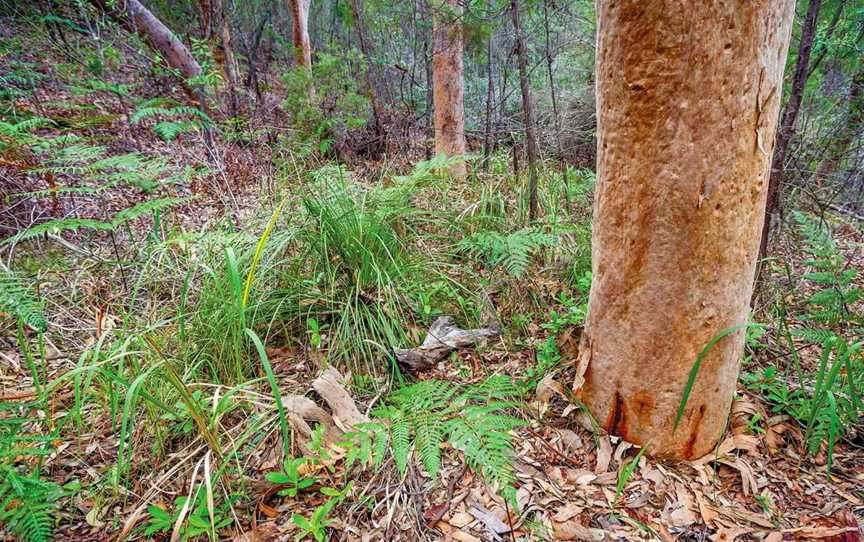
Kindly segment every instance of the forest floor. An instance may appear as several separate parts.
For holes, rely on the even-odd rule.
[[[794,357],[809,375],[819,368],[821,348],[796,337],[790,350],[782,332],[789,322],[804,321],[804,300],[813,286],[802,280],[812,255],[803,248],[798,233],[789,229],[778,245],[778,262],[765,276],[754,319],[765,323],[769,332],[752,338],[727,432],[714,452],[693,462],[662,462],[641,455],[637,446],[584,427],[580,407],[572,398],[580,310],[584,308],[584,266],[570,275],[577,252],[583,260],[587,247],[584,229],[562,230],[563,242],[544,253],[530,252],[530,270],[514,278],[490,263],[452,257],[447,224],[497,204],[517,215],[520,180],[509,171],[506,155],[469,187],[445,185],[445,194],[414,196],[412,211],[429,220],[419,225],[401,216],[393,230],[403,236],[413,228],[427,228],[410,242],[416,253],[429,253],[428,265],[449,259],[437,276],[443,286],[422,297],[413,316],[388,313],[409,347],[420,343],[435,317],[468,303],[459,322],[482,323],[478,301],[464,300],[491,283],[496,289],[491,301],[504,332],[477,347],[462,348],[416,376],[467,388],[495,376],[537,375],[530,390],[508,409],[524,423],[512,430],[512,500],[446,441],[435,478],[426,466],[410,461],[403,469],[392,458],[348,464],[347,449],[302,433],[302,424],[292,419],[289,443],[280,437],[274,388],[284,397],[303,396],[337,415],[339,410],[313,384],[329,360],[345,373],[344,389],[364,417],[372,413],[396,384],[381,367],[366,376],[353,356],[327,358],[338,347],[336,314],[329,308],[286,316],[290,324],[273,324],[279,317],[270,297],[253,287],[251,297],[261,301],[247,325],[263,335],[269,370],[246,341],[237,351],[208,341],[233,341],[232,325],[200,332],[210,322],[230,315],[231,306],[209,314],[204,303],[212,297],[230,306],[230,246],[246,247],[240,265],[255,270],[258,240],[284,194],[291,194],[272,239],[303,213],[302,187],[331,164],[286,149],[290,130],[269,129],[285,120],[270,108],[275,96],[265,97],[242,134],[232,134],[222,125],[223,136],[208,159],[198,129],[169,141],[157,137],[153,124],[133,122],[133,104],[168,93],[170,76],[157,76],[140,85],[135,79],[140,68],[115,65],[109,78],[81,72],[81,61],[43,54],[43,49],[5,38],[0,74],[18,92],[5,97],[7,124],[34,117],[52,119],[32,130],[3,134],[2,175],[4,204],[0,217],[5,265],[32,279],[44,301],[50,331],[39,337],[32,329],[24,344],[41,344],[35,369],[12,317],[0,316],[0,413],[26,419],[26,433],[46,437],[46,454],[15,457],[16,469],[39,467],[42,478],[65,488],[57,508],[55,540],[223,539],[244,542],[302,539],[305,526],[320,512],[320,535],[333,540],[822,540],[852,542],[864,538],[864,425],[859,417],[814,449],[791,410],[778,408],[777,392],[806,388],[805,383],[779,387],[764,371],[787,372]],[[298,285],[312,280],[305,267],[309,254],[292,245],[294,237],[271,242],[257,273],[242,273],[291,296],[292,281],[276,274],[300,260]],[[409,176],[423,151],[400,155],[397,159],[356,160],[349,167],[361,188],[399,185],[398,176]],[[136,216],[110,232],[64,226],[30,239],[15,236],[47,220],[106,219],[157,199],[194,197]],[[828,217],[840,260],[847,269],[864,269],[864,231],[861,224]],[[268,479],[268,473],[283,470],[285,449],[317,460],[302,464],[299,475],[313,482],[295,492],[296,483]],[[213,417],[201,422],[183,397],[165,384],[167,374],[154,381],[148,376],[174,362],[182,385]],[[131,154],[158,159],[159,163],[111,169],[98,161]],[[557,216],[589,226],[590,194]],[[218,362],[239,353],[248,374],[228,376]],[[245,443],[223,462],[217,450],[237,441]],[[319,297],[299,307],[324,305],[320,283],[308,288]],[[488,226],[471,222],[458,236],[473,234]],[[500,200],[483,187],[500,181]],[[194,493],[206,498],[186,505],[181,498]],[[562,200],[561,193],[547,192],[546,203]],[[138,53],[114,44],[131,59]],[[417,270],[416,287],[428,278]],[[788,319],[778,317],[778,298]],[[358,305],[384,304],[379,297]],[[74,134],[73,144],[56,140]],[[541,375],[536,368],[553,358]]]

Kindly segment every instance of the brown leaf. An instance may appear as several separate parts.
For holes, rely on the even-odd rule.
[[[599,446],[596,453],[596,463],[594,473],[599,475],[608,471],[612,456],[612,446],[608,435],[605,435],[599,438]]]

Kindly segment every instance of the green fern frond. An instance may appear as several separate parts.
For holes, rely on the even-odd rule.
[[[457,244],[457,249],[476,257],[484,259],[490,268],[502,267],[510,276],[521,277],[530,266],[535,255],[544,247],[553,246],[557,243],[557,237],[537,230],[533,228],[525,228],[509,234],[504,234],[494,231],[480,231],[464,239]]]
[[[62,490],[57,484],[41,480],[35,477],[22,475],[14,466],[0,464],[0,526],[17,538],[26,542],[47,542],[53,539],[54,516],[56,512],[56,501],[62,494]]]
[[[0,312],[6,312],[14,315],[22,322],[34,329],[44,333],[47,329],[47,322],[40,301],[33,294],[32,288],[25,287],[20,279],[12,273],[0,269]]]

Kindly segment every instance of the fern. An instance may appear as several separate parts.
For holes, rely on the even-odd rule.
[[[39,479],[38,470],[28,470],[24,465],[24,459],[47,455],[50,451],[50,441],[57,436],[25,433],[21,429],[32,424],[30,417],[16,415],[20,411],[27,411],[39,405],[35,403],[0,403],[0,528],[10,534],[16,539],[28,542],[51,541],[58,499],[63,495],[63,490],[55,483]]]
[[[440,469],[442,443],[448,442],[465,455],[466,462],[489,481],[502,488],[511,487],[514,480],[512,464],[513,448],[511,431],[525,424],[522,420],[505,413],[518,405],[514,402],[520,395],[519,387],[506,377],[491,377],[480,384],[469,386],[458,386],[442,380],[428,380],[400,388],[389,396],[384,406],[377,408],[374,414],[389,423],[389,428],[381,424],[365,424],[362,431],[348,434],[348,441],[344,444],[348,450],[348,457],[359,458],[362,464],[371,449],[371,437],[363,431],[371,431],[375,439],[375,449],[382,454],[389,439],[394,462],[401,473],[405,472],[414,450],[426,471],[434,479]]]
[[[807,298],[806,302],[811,308],[805,319],[828,326],[847,324],[862,324],[862,318],[852,310],[860,299],[864,299],[864,289],[855,285],[858,272],[857,268],[848,264],[844,255],[836,246],[831,236],[830,230],[818,221],[809,218],[801,213],[796,213],[795,218],[799,226],[799,231],[804,238],[805,249],[811,257],[805,263],[815,270],[805,274],[803,278],[816,287],[816,291]]]
[[[0,464],[0,525],[11,534],[26,542],[46,542],[52,540],[52,536],[57,499],[62,493],[61,487],[54,483],[41,480],[34,476],[24,476],[14,466]]]
[[[187,202],[192,198],[159,198],[145,201],[133,207],[120,211],[107,221],[87,218],[69,218],[44,222],[25,230],[12,238],[6,243],[12,243],[31,238],[47,233],[58,233],[82,229],[88,229],[106,231],[114,231],[122,225],[152,212],[161,210]]]
[[[47,329],[47,322],[43,312],[41,303],[33,294],[32,289],[24,286],[19,278],[10,272],[0,269],[0,312],[6,312],[15,315],[19,320],[34,329],[44,333]]]
[[[504,234],[493,231],[482,231],[475,233],[459,242],[457,248],[473,256],[482,258],[490,268],[502,268],[510,275],[517,278],[522,276],[530,266],[533,258],[541,248],[555,245],[557,241],[556,236],[539,231],[533,228],[525,228],[509,234]]]
[[[204,113],[198,109],[190,106],[181,105],[174,101],[162,99],[156,99],[143,103],[130,118],[130,123],[137,124],[145,120],[152,119],[157,120],[152,129],[166,142],[172,141],[182,134],[193,131],[205,126],[212,124],[211,119]]]

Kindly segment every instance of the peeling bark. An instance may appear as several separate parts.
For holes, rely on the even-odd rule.
[[[696,10],[668,0],[653,2],[627,0],[598,3],[597,61],[598,177],[594,210],[593,277],[587,321],[580,353],[580,397],[605,429],[644,446],[655,456],[685,459],[707,454],[721,436],[735,388],[744,339],[743,330],[724,338],[706,354],[678,429],[672,430],[687,378],[699,352],[724,329],[746,323],[765,206],[767,183],[794,7],[794,0],[764,0],[703,4]]]
[[[433,85],[435,140],[435,153],[450,156],[461,156],[465,154],[463,85],[463,36],[459,0],[444,0],[435,10],[433,17]],[[461,161],[450,168],[450,174],[461,179],[466,175],[466,165]]]

